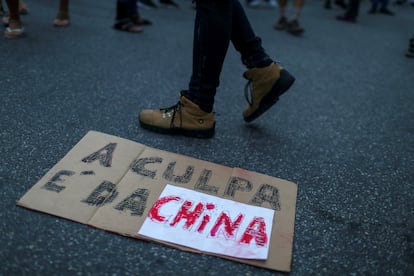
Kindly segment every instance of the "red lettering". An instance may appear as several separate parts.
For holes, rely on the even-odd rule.
[[[215,207],[215,205],[211,203],[207,203],[206,206],[207,209],[210,210],[214,209]]]
[[[236,231],[240,225],[244,216],[242,215],[244,214],[239,214],[235,221],[233,222],[232,223],[229,217],[226,213],[222,212],[216,221],[215,225],[214,225],[210,231],[210,234],[213,238],[217,233],[223,223],[224,223],[224,231],[226,238],[230,238],[234,237],[234,231]]]
[[[169,196],[161,198],[155,202],[153,206],[149,212],[148,217],[152,220],[163,222],[166,220],[165,217],[160,215],[159,213],[159,209],[165,204],[171,201],[180,201],[181,199],[180,197],[176,196]]]
[[[187,229],[191,227],[200,216],[204,210],[204,206],[202,203],[198,203],[194,209],[194,211],[189,211],[193,204],[191,201],[185,201],[181,208],[173,220],[170,225],[174,226],[182,219],[186,219],[186,222],[184,226]]]
[[[204,215],[202,221],[199,226],[197,230],[200,233],[202,233],[206,226],[209,222],[210,220],[210,216],[208,215]],[[206,205],[206,209],[211,210],[215,208],[215,205],[210,203],[207,203]]]
[[[250,244],[251,240],[254,238],[255,241],[257,245],[262,247],[266,245],[268,240],[265,230],[266,230],[266,225],[264,219],[261,217],[254,217],[253,219],[248,226],[242,236],[240,240],[240,243]]]

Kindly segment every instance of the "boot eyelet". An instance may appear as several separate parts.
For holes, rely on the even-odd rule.
[[[204,120],[203,119],[199,119],[199,123],[202,124],[204,123]]]

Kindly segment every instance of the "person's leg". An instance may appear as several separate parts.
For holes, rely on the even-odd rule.
[[[346,12],[342,15],[337,16],[336,19],[344,21],[354,23],[357,21],[357,17],[359,13],[359,10],[360,0],[349,0],[348,6]]]
[[[223,63],[228,49],[231,37],[232,13],[232,9],[231,0],[196,0],[196,15],[194,28],[193,47],[193,59],[192,74],[189,85],[188,91],[184,91],[182,94],[198,105],[206,112],[211,112],[213,107],[214,99],[218,85]]]
[[[293,14],[291,19],[294,20],[299,20],[300,15],[303,7],[304,5],[304,0],[294,0],[293,5]]]
[[[279,18],[277,22],[275,23],[274,28],[274,29],[278,30],[282,30],[286,29],[288,23],[286,13],[287,6],[288,0],[279,0],[278,3],[279,14]]]
[[[279,10],[280,16],[281,17],[286,17],[286,12],[288,1],[289,0],[279,0],[278,3]]]
[[[255,119],[261,115],[278,101],[279,97],[290,88],[294,81],[294,77],[292,76],[278,64],[274,63],[272,59],[268,56],[262,46],[260,38],[256,36],[244,11],[238,0],[231,0],[233,4],[233,15],[231,40],[237,51],[240,52],[243,64],[249,69],[243,75],[248,81],[245,90],[245,94],[248,105],[243,113],[244,121],[249,122]]]
[[[347,3],[346,5],[345,0],[335,0],[335,4],[340,7],[344,9],[348,8],[347,7]]]
[[[17,0],[6,0],[6,2],[8,6],[9,12],[9,16],[7,24],[8,26],[4,32],[4,36],[7,38],[17,38],[22,36],[24,32],[23,24],[22,23],[20,19],[19,6],[19,1]]]
[[[5,17],[3,21],[3,22],[5,25],[9,25],[9,23],[14,27],[16,26],[18,27],[22,25],[20,18],[19,7],[19,1],[17,0],[6,0],[6,3],[8,7],[8,13]],[[9,22],[11,21],[13,21],[14,22]]]
[[[373,14],[376,13],[378,5],[379,0],[371,0],[371,7],[369,11],[368,12],[369,14]]]
[[[3,6],[2,0],[0,0],[0,15],[2,18],[2,23],[4,26],[8,26],[9,20],[9,13],[7,12],[6,11]],[[6,1],[6,5],[7,7],[7,3]]]
[[[193,71],[188,91],[183,94],[197,104],[204,110],[208,112],[212,112],[216,90],[218,86],[223,63],[227,52],[230,40],[241,55],[242,62],[247,68],[264,67],[270,65],[272,61],[262,47],[260,38],[256,36],[253,30],[241,4],[238,0],[198,0],[196,20],[194,32],[193,59]]]
[[[139,115],[139,120],[141,127],[154,131],[169,134],[177,134],[202,138],[209,138],[214,135],[215,127],[215,123],[214,112],[212,112],[216,90],[219,84],[219,79],[223,64],[231,38],[232,4],[231,0],[196,0],[196,14],[194,27],[193,48],[193,59],[192,74],[187,91],[181,91],[179,102],[172,107],[159,109],[147,109],[142,111]]]
[[[181,91],[180,100],[176,105],[169,108],[143,110],[139,116],[141,126],[150,130],[170,134],[178,134],[203,138],[209,138],[214,135],[215,123],[213,110],[214,98],[218,85],[223,63],[231,40],[242,56],[242,61],[249,69],[244,75],[249,81],[252,92],[248,107],[243,114],[245,120],[250,121],[258,117],[278,100],[279,96],[289,88],[295,79],[287,71],[271,61],[262,48],[260,39],[255,36],[238,0],[197,0],[196,15],[194,30],[193,53],[193,70],[188,91]]]
[[[290,21],[289,21],[287,29],[291,34],[298,35],[303,33],[304,31],[303,27],[300,26],[299,21],[300,14],[304,5],[304,0],[294,0],[293,3],[293,14]]]
[[[133,18],[131,17],[138,16],[137,0],[129,0],[127,1],[128,7],[128,17]]]
[[[265,67],[269,65],[273,62],[271,58],[266,54],[264,49],[262,46],[262,42],[260,38],[256,36],[247,17],[243,8],[238,0],[231,0],[233,3],[232,13],[231,32],[231,41],[236,49],[241,55],[241,59],[243,64],[249,69],[256,67]]]
[[[69,0],[60,0],[59,3],[58,12],[53,24],[56,27],[65,27],[69,25],[70,24],[69,5]]]
[[[414,33],[409,41],[409,44],[407,52],[406,51],[406,56],[412,58],[414,58]]]
[[[357,18],[359,13],[359,10],[360,0],[350,0],[348,9],[346,13],[347,16],[351,18]]]
[[[392,11],[388,9],[389,1],[390,0],[380,0],[380,13],[388,15],[394,15],[394,11],[393,13]]]
[[[133,18],[138,18],[138,12],[136,4],[136,0],[117,0],[115,24],[113,25],[114,29],[124,31],[135,33],[142,32],[143,28],[134,22]]]
[[[136,0],[128,0],[128,4],[129,16],[132,22],[136,25],[142,26],[143,25],[151,25],[152,23],[150,20],[143,18],[140,16],[139,11],[137,4],[138,1]]]
[[[19,0],[19,13],[22,14],[28,14],[29,12],[29,10],[27,4],[25,3],[21,0]]]
[[[387,9],[389,2],[388,0],[377,0],[379,3],[380,9]]]

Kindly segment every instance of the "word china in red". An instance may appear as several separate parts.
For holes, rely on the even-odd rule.
[[[138,234],[164,241],[193,248],[202,251],[239,258],[263,260],[267,258],[271,232],[273,225],[274,210],[250,205],[205,194],[179,187],[167,185],[148,213],[147,217]]]

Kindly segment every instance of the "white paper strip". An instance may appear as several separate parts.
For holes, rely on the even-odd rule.
[[[207,252],[247,259],[257,259],[262,260],[267,259],[271,233],[273,225],[274,210],[241,203],[197,192],[193,190],[167,185],[149,212],[147,218],[137,234]]]

